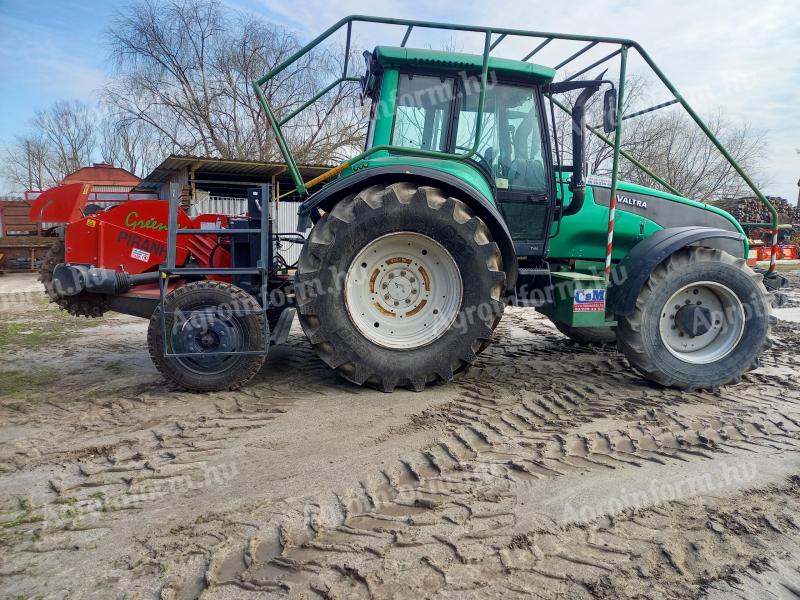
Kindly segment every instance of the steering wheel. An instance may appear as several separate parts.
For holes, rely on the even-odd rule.
[[[473,156],[477,157],[478,161],[485,167],[488,173],[492,174],[492,168],[490,163],[481,153],[476,151]],[[458,146],[454,147],[458,150],[470,151],[472,147]],[[492,150],[493,152],[493,147],[487,147],[487,151]]]

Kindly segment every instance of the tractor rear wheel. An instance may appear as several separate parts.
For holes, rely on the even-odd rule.
[[[688,390],[704,389],[715,390],[725,384],[739,382],[743,373],[758,366],[759,357],[768,341],[770,300],[761,276],[750,269],[744,261],[719,250],[695,247],[678,251],[655,269],[639,294],[633,314],[619,317],[617,330],[618,346],[633,367],[649,379],[663,385]]]
[[[351,382],[375,386],[388,392],[401,385],[421,391],[426,384],[446,380],[476,360],[477,354],[487,346],[503,311],[505,283],[501,254],[485,224],[463,202],[435,188],[404,182],[387,186],[375,185],[342,200],[317,222],[300,255],[296,288],[299,318],[306,335],[321,359]]]
[[[617,336],[613,328],[609,327],[574,327],[566,325],[556,319],[552,319],[553,323],[560,332],[577,344],[582,345],[596,345],[600,346],[614,344],[616,343]]]
[[[75,295],[68,296],[59,294],[58,286],[53,279],[53,271],[57,265],[65,262],[65,249],[64,240],[59,238],[46,252],[39,269],[39,279],[43,284],[50,301],[56,304],[63,310],[74,316],[81,316],[89,318],[101,317],[108,309],[108,303],[106,295],[83,291]]]
[[[172,291],[165,299],[164,330],[162,330],[162,314],[160,304],[152,315],[148,330],[148,349],[154,364],[165,377],[185,389],[193,391],[216,391],[237,389],[251,379],[263,365],[268,334],[260,305],[252,295],[233,285],[224,282],[203,280],[186,284]],[[168,354],[188,354],[188,356],[175,357],[165,356],[165,346]],[[262,353],[256,354],[230,354],[241,351]],[[166,344],[162,332],[166,331]]]

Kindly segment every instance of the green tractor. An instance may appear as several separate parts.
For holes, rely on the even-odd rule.
[[[748,242],[738,222],[722,210],[681,196],[678,190],[620,148],[624,120],[670,104],[681,104],[775,216],[775,210],[640,46],[631,40],[348,16],[254,84],[298,192],[306,197],[299,211],[302,231],[314,223],[300,256],[294,285],[299,319],[308,338],[322,360],[352,382],[391,391],[398,386],[420,390],[433,382],[446,381],[471,364],[490,343],[507,303],[532,307],[549,317],[560,331],[577,343],[615,343],[636,370],[653,382],[686,390],[713,389],[735,381],[756,365],[770,333],[770,298],[763,276],[747,267]],[[312,182],[303,182],[280,127],[336,86],[358,81],[371,110],[366,150]],[[405,26],[402,44],[365,51],[366,71],[362,77],[349,76],[347,60],[341,77],[293,112],[278,119],[265,96],[265,85],[294,61],[346,28],[348,57],[353,24],[363,22]],[[670,102],[629,115],[622,114],[628,52],[635,50],[674,95]],[[471,55],[405,47],[413,28],[481,34],[484,53]],[[613,166],[607,178],[587,174],[584,136],[596,135],[613,148]],[[553,68],[529,62],[538,51],[553,40],[586,44]],[[505,38],[536,39],[537,46],[519,61],[490,55]],[[621,156],[647,172],[665,191],[618,181]],[[570,112],[572,125],[570,165],[557,141],[555,110]],[[597,45],[614,51],[560,81],[557,74]],[[603,127],[586,124],[586,108],[594,95],[602,92]],[[612,60],[620,61],[617,81],[582,76]],[[312,195],[307,189],[327,179],[331,180]],[[572,91],[574,100],[568,109],[562,95]]]

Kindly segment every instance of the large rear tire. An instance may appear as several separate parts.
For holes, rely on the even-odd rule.
[[[639,294],[633,314],[618,317],[617,338],[619,347],[633,367],[649,379],[662,385],[687,390],[707,389],[714,390],[725,384],[739,382],[743,373],[758,366],[759,356],[766,346],[769,332],[769,295],[762,282],[762,276],[751,270],[744,261],[719,250],[702,248],[686,248],[675,253],[655,269]]]
[[[223,355],[213,353],[238,351],[257,352],[265,350],[268,335],[260,305],[252,295],[233,285],[222,282],[205,280],[189,283],[176,289],[165,297],[165,329],[167,337],[166,350],[170,353],[191,353],[195,356],[175,357],[166,356],[164,338],[162,334],[161,309],[160,304],[152,315],[148,330],[148,349],[154,364],[165,377],[185,389],[192,391],[217,391],[238,389],[259,371],[265,360],[265,354]]]
[[[373,385],[388,392],[400,385],[421,391],[427,383],[450,380],[454,373],[473,363],[492,338],[492,333],[502,314],[505,283],[501,254],[485,224],[462,201],[445,195],[440,189],[405,182],[371,187],[342,200],[316,224],[300,255],[296,288],[299,319],[306,334],[320,358],[352,383]]]

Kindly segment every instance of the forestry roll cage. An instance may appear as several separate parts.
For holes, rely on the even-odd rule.
[[[773,250],[768,274],[775,270],[779,217],[776,209],[642,47],[636,42],[622,38],[566,34],[452,24],[423,21],[353,15],[342,19],[259,79],[253,81],[253,87],[285,160],[297,194],[307,197],[309,188],[338,174],[352,164],[377,152],[385,151],[390,153],[464,161],[469,159],[478,151],[481,134],[490,53],[508,36],[543,40],[520,60],[527,61],[554,40],[586,42],[586,45],[555,65],[553,69],[558,71],[598,45],[619,46],[607,55],[567,77],[564,81],[571,81],[619,55],[620,61],[615,133],[613,141],[593,126],[585,125],[589,131],[613,149],[606,270],[606,277],[610,272],[620,155],[673,194],[682,195],[676,188],[621,148],[623,121],[679,103],[771,214]],[[358,82],[361,78],[348,75],[353,24],[358,22],[402,26],[406,28],[401,44],[404,48],[414,28],[480,33],[484,35],[480,84],[474,143],[466,153],[460,154],[404,147],[388,144],[373,146],[308,182],[304,182],[281,128],[285,124],[339,85],[349,82]],[[264,86],[275,76],[338,32],[342,27],[346,27],[345,59],[341,76],[281,119],[277,118],[264,92]],[[628,51],[635,50],[670,92],[674,99],[628,114],[623,114]],[[569,108],[551,96],[551,100],[563,111],[571,115]]]

